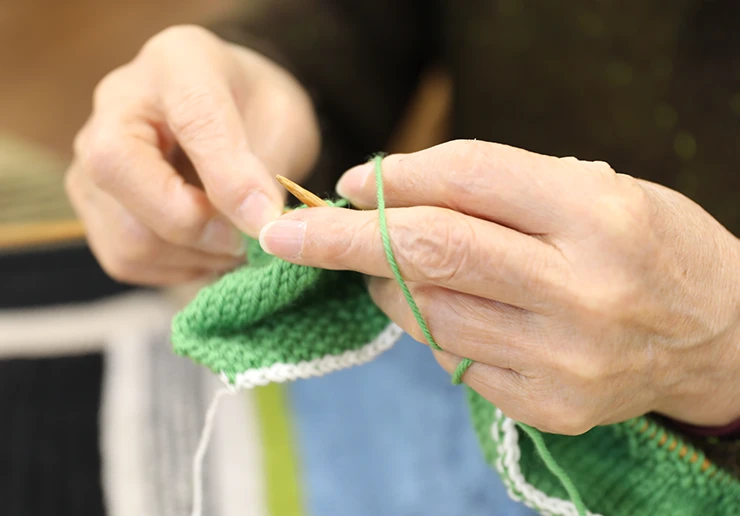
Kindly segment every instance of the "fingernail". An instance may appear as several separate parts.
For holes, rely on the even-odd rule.
[[[292,259],[301,257],[306,228],[306,223],[302,221],[288,220],[277,220],[266,225],[262,230],[259,238],[260,244],[263,250],[268,253],[286,259]]]
[[[264,193],[260,191],[255,191],[249,194],[238,210],[238,215],[243,222],[248,233],[253,236],[257,236],[262,228],[268,223],[274,220],[282,214],[282,207],[274,202]]]
[[[336,191],[342,197],[357,202],[372,204],[374,200],[372,197],[368,199],[368,193],[365,185],[373,169],[373,163],[368,163],[356,166],[345,172],[336,185]]]
[[[217,216],[207,223],[203,231],[201,239],[201,245],[207,250],[216,253],[223,253],[235,256],[240,256],[244,254],[246,250],[246,242],[238,230],[226,221]]]

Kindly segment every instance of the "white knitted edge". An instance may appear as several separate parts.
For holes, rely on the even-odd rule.
[[[511,498],[522,503],[544,515],[559,516],[578,516],[578,512],[572,501],[550,497],[527,482],[520,467],[521,450],[519,446],[519,433],[515,421],[505,416],[500,410],[496,409],[494,421],[491,427],[491,436],[497,448],[497,459],[494,465],[501,477]],[[588,516],[602,516],[594,513],[587,511]]]
[[[402,329],[394,323],[390,323],[375,339],[359,349],[346,351],[338,355],[326,355],[320,358],[293,364],[285,363],[277,363],[270,366],[245,371],[236,375],[233,384],[223,371],[220,375],[221,380],[233,390],[247,389],[272,383],[282,383],[295,380],[321,376],[334,371],[366,363],[370,361],[393,346],[403,333]]]

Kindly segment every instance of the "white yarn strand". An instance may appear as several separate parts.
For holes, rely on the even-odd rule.
[[[372,360],[385,351],[391,348],[403,334],[403,330],[392,322],[371,342],[356,350],[349,350],[337,355],[328,355],[309,361],[303,361],[295,364],[277,363],[270,366],[248,370],[236,375],[233,386],[238,389],[247,389],[272,383],[282,383],[295,380],[322,376],[331,372],[363,364]],[[225,373],[221,373],[221,380],[228,385],[232,383]]]
[[[357,350],[349,350],[337,355],[327,355],[318,359],[293,364],[277,363],[270,366],[246,371],[237,375],[232,385],[225,373],[221,373],[220,378],[227,385],[215,393],[206,414],[204,427],[193,460],[193,499],[191,516],[202,516],[203,504],[203,464],[210,440],[219,402],[223,396],[235,393],[242,389],[248,389],[273,383],[279,383],[324,375],[330,372],[347,368],[369,362],[388,349],[402,336],[403,330],[394,323],[390,323],[374,340]]]
[[[203,464],[212,433],[218,406],[220,401],[223,396],[235,393],[234,389],[229,387],[225,387],[218,390],[215,394],[209,405],[205,418],[205,422],[193,460],[193,465],[192,469],[193,473],[193,496],[191,516],[202,516],[203,496]]]

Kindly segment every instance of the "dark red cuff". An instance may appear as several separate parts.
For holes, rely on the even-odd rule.
[[[736,436],[740,437],[740,419],[739,419],[727,425],[719,427],[708,427],[696,426],[674,421],[674,423],[678,428],[687,433],[699,436],[712,437],[729,437]]]

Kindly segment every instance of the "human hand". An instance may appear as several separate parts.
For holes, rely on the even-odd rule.
[[[434,352],[439,363],[451,373],[463,356],[475,361],[462,380],[512,418],[550,432],[572,434],[653,411],[697,425],[721,425],[740,416],[740,242],[698,206],[677,192],[614,172],[606,163],[561,159],[487,142],[455,141],[413,154],[388,156],[382,163],[389,235],[399,264],[434,338],[445,352]],[[388,266],[379,233],[377,212],[320,208],[294,211],[263,228],[260,241],[268,251],[291,262],[331,269],[352,269],[371,276],[370,293],[378,305],[405,330],[422,342],[423,336]],[[350,169],[339,182],[337,190],[363,209],[375,206],[376,192],[371,163]]]
[[[230,45],[201,28],[185,26],[167,29],[151,39],[133,61],[109,74],[95,89],[93,113],[75,140],[75,157],[67,175],[67,190],[75,209],[86,228],[90,246],[105,270],[114,278],[127,282],[159,285],[172,284],[229,269],[243,261],[244,245],[240,230],[255,237],[263,225],[281,214],[285,196],[273,178],[277,173],[300,181],[319,154],[319,132],[311,101],[301,86],[282,68],[250,50]]]

